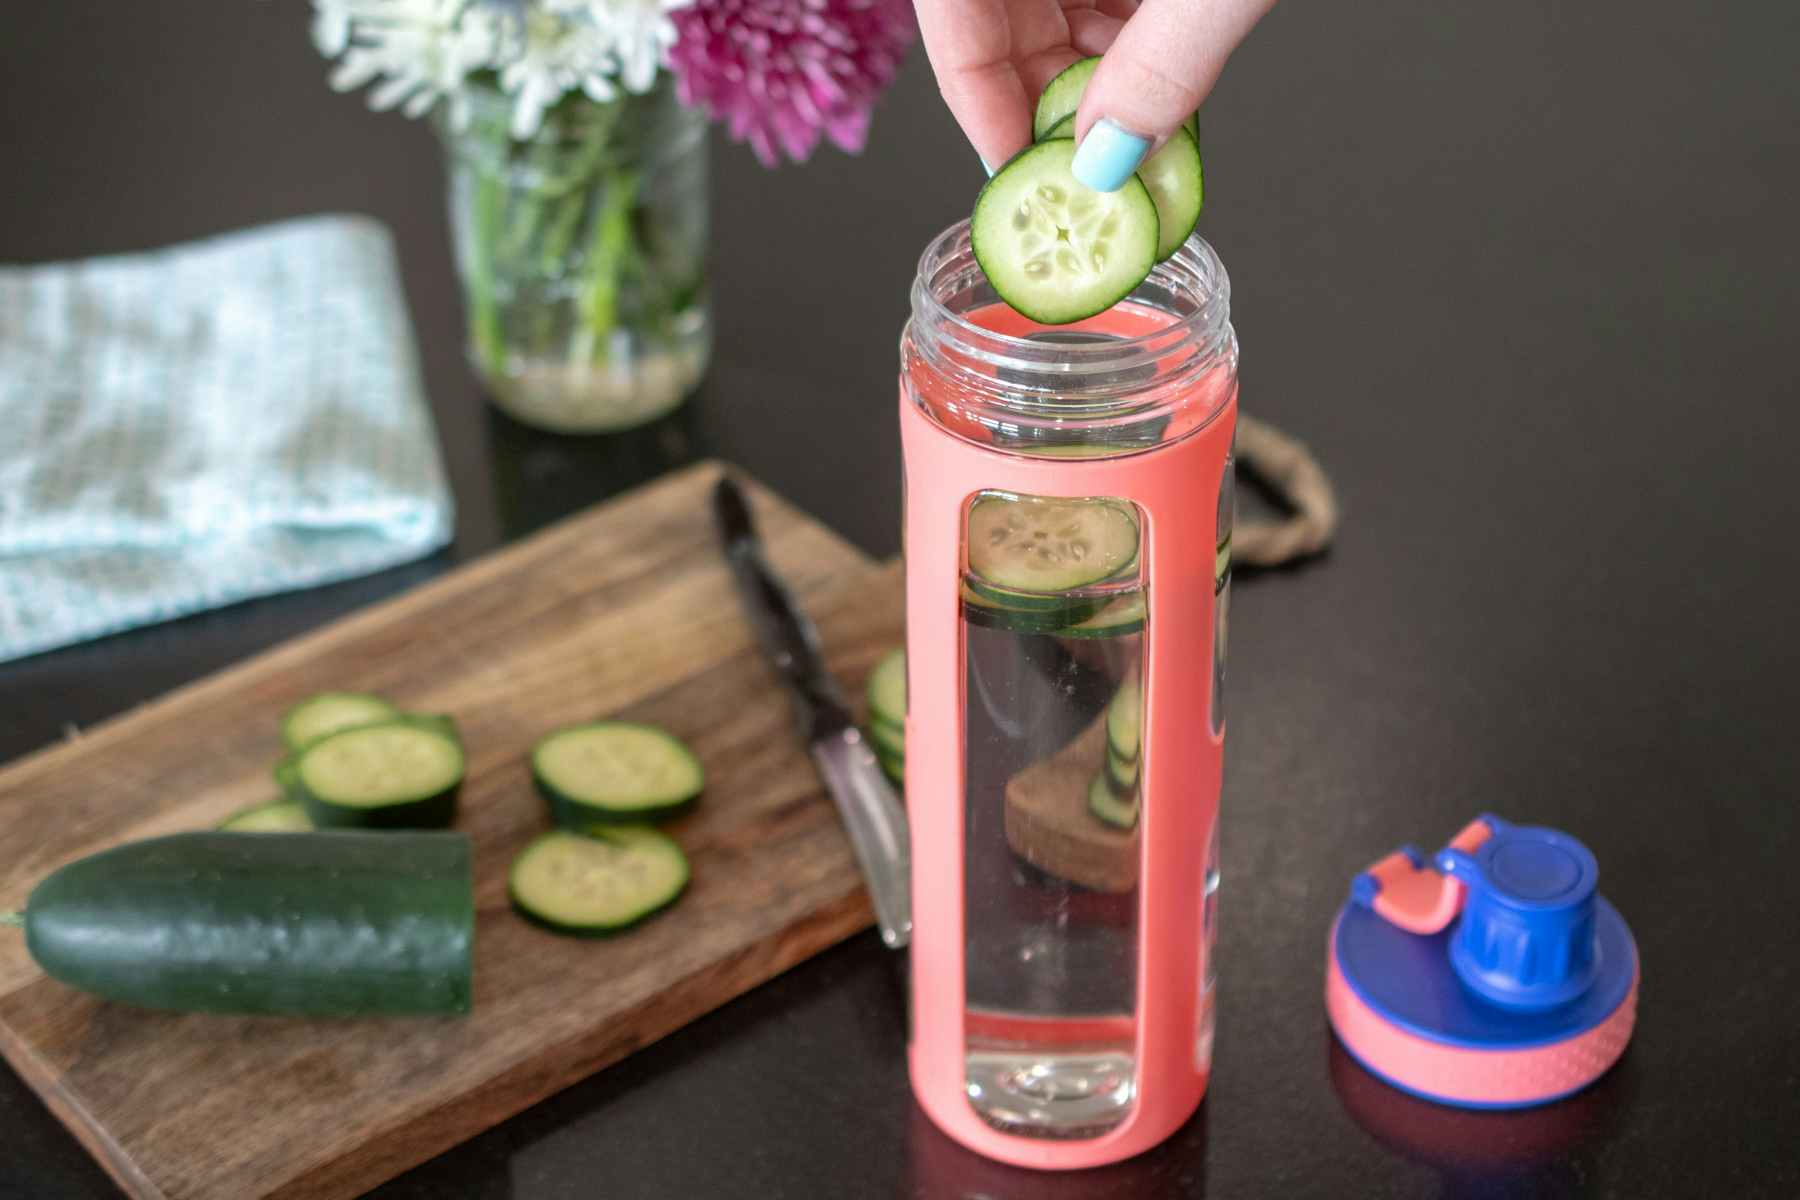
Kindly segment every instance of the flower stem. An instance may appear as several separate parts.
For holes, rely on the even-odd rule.
[[[495,375],[504,374],[505,344],[498,301],[495,292],[495,261],[505,205],[506,183],[496,172],[478,170],[474,184],[473,211],[474,227],[470,241],[468,292],[471,341],[481,362]]]
[[[611,336],[618,322],[618,303],[622,277],[633,246],[631,222],[639,185],[638,172],[620,169],[604,181],[599,211],[596,216],[584,267],[588,282],[582,298],[583,316],[590,336],[589,347],[593,361],[604,361],[608,355]]]

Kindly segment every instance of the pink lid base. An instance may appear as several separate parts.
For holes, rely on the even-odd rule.
[[[1420,1097],[1461,1105],[1497,1108],[1522,1107],[1549,1102],[1584,1088],[1605,1073],[1622,1055],[1634,1029],[1639,981],[1635,974],[1628,994],[1609,1017],[1586,1032],[1562,1042],[1520,1050],[1482,1050],[1441,1044],[1395,1028],[1366,1005],[1344,979],[1329,947],[1337,943],[1335,922],[1327,952],[1326,1003],[1331,1025],[1347,1050],[1372,1072]]]

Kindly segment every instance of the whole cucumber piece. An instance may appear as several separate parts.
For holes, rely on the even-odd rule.
[[[31,955],[46,973],[71,987],[132,1006],[178,1011],[321,1016],[459,1014],[471,1006],[474,909],[469,838],[458,833],[292,833],[280,837],[197,831],[130,843],[76,861],[51,874],[31,893],[22,922]]]

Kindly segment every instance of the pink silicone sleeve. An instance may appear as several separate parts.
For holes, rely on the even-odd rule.
[[[1218,810],[1223,741],[1210,732],[1216,520],[1219,489],[1236,419],[1236,381],[1220,373],[1209,385],[1229,389],[1208,424],[1178,440],[1130,457],[1079,461],[1005,455],[957,438],[931,422],[901,390],[900,404],[906,475],[905,528],[908,690],[906,781],[911,839],[913,912],[910,1071],[916,1098],[937,1127],[981,1154],[1023,1166],[1050,1169],[1085,1168],[1130,1157],[1164,1140],[1190,1117],[1204,1096],[1210,1064],[1196,1052],[1203,959],[1202,896],[1204,861]],[[1003,1133],[983,1122],[966,1096],[963,843],[964,671],[959,595],[965,503],[986,488],[1043,496],[1110,496],[1134,500],[1143,512],[1147,608],[1137,1014],[1138,1095],[1124,1122],[1102,1136],[1084,1140],[1043,1140]]]

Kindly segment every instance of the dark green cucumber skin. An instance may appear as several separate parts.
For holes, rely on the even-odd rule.
[[[872,721],[868,728],[869,739],[877,751],[896,757],[903,757],[905,749],[905,737],[903,729],[896,729],[879,721]]]
[[[698,803],[699,794],[666,804],[634,808],[613,808],[600,806],[573,797],[555,788],[534,771],[533,777],[537,790],[546,802],[554,827],[579,831],[594,824],[656,823],[684,815]]]
[[[449,788],[430,796],[398,803],[373,806],[339,805],[322,800],[301,785],[296,785],[310,818],[319,829],[358,830],[433,830],[446,829],[455,822],[461,785],[460,780]]]
[[[1140,632],[1145,628],[1145,619],[1140,616],[1131,620],[1103,626],[1088,626],[1085,622],[1060,631],[1061,636],[1080,639],[1117,638]]]
[[[100,997],[143,1008],[193,1012],[302,1016],[445,1015],[468,1013],[472,999],[474,914],[470,839],[450,833],[385,834],[297,833],[276,837],[248,833],[208,832],[180,834],[127,844],[69,864],[45,879],[29,897],[25,922],[28,949],[42,970],[65,984]]]
[[[965,595],[962,606],[965,617],[973,625],[1024,634],[1057,634],[1094,616],[1105,603],[1105,599],[1082,598],[1065,601],[1060,607],[1049,609],[1018,609],[997,602],[987,603]]]

